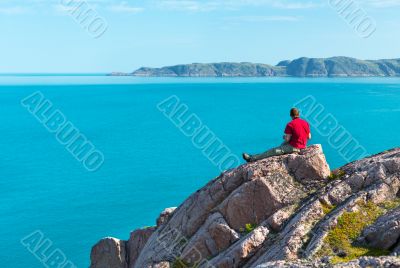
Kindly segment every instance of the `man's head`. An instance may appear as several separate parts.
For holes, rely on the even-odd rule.
[[[300,111],[296,108],[292,108],[290,111],[290,115],[292,119],[299,118],[300,116]]]

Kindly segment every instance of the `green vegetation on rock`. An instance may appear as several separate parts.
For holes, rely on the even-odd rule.
[[[177,258],[172,264],[172,268],[186,268],[191,267],[190,264],[189,264],[180,258]]]
[[[247,234],[252,232],[257,226],[256,224],[247,223],[244,228],[240,228],[239,230],[242,234],[243,233]]]
[[[245,225],[245,230],[247,234],[253,231],[257,226],[256,224],[251,224],[249,223]]]
[[[330,180],[334,180],[339,179],[345,176],[346,173],[342,170],[338,169],[338,170],[332,172],[330,176],[327,178]]]
[[[326,215],[328,214],[336,208],[336,206],[334,206],[324,203],[326,202],[321,202],[322,209],[324,214]]]
[[[349,261],[364,256],[377,256],[388,255],[390,252],[383,250],[370,248],[360,245],[355,245],[354,242],[360,235],[365,228],[376,221],[378,217],[384,213],[385,209],[371,202],[365,203],[359,202],[357,211],[351,212],[345,212],[338,218],[336,226],[330,230],[324,241],[324,244],[322,248],[317,254],[321,256],[334,256],[331,261],[333,263],[337,263]]]
[[[386,209],[389,210],[396,208],[400,206],[400,198],[396,198],[395,200],[389,201],[386,202],[381,205]]]

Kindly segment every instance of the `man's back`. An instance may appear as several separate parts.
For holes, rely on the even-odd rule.
[[[299,118],[296,118],[286,125],[285,134],[287,134],[291,135],[291,140],[290,138],[289,144],[295,148],[302,149],[306,148],[310,133],[310,128],[308,123],[304,120]]]

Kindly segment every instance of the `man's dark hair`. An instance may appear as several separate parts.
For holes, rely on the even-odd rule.
[[[296,118],[300,117],[300,111],[296,108],[292,108],[290,111],[290,116]]]

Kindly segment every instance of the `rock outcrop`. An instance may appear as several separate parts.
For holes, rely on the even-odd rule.
[[[395,257],[400,251],[399,211],[400,199],[400,148],[351,163],[331,173],[320,145],[314,145],[297,154],[274,157],[247,164],[225,172],[192,195],[177,208],[168,209],[162,212],[157,222],[157,226],[132,232],[128,241],[107,238],[102,240],[92,249],[91,268],[114,268],[127,267],[132,268],[205,267],[227,268],[234,267],[322,267],[341,262],[347,262],[336,267],[399,267],[399,258]],[[379,255],[383,257],[363,257]]]
[[[126,256],[128,267],[129,268],[133,268],[135,265],[135,263],[147,241],[154,232],[155,231],[155,227],[148,227],[150,228],[141,229],[131,232],[130,239],[126,242],[127,247]]]
[[[112,238],[106,238],[101,240],[98,244],[92,248],[91,255],[91,267],[102,268],[128,268],[128,263],[126,257],[127,257],[126,242],[118,239]]]
[[[400,258],[392,257],[381,257],[377,258],[371,257],[363,257],[346,263],[342,263],[334,265],[326,263],[319,261],[313,261],[301,260],[292,262],[282,261],[271,262],[261,265],[260,265],[255,268],[396,268],[400,267]]]
[[[388,250],[395,247],[400,246],[400,206],[379,218],[375,223],[367,228],[363,231],[362,238],[368,246],[374,248],[378,248]]]
[[[168,208],[164,209],[159,216],[159,217],[156,222],[157,223],[157,227],[159,227],[163,224],[167,222],[172,215],[173,213],[176,209],[176,207],[171,207],[173,208]]]

